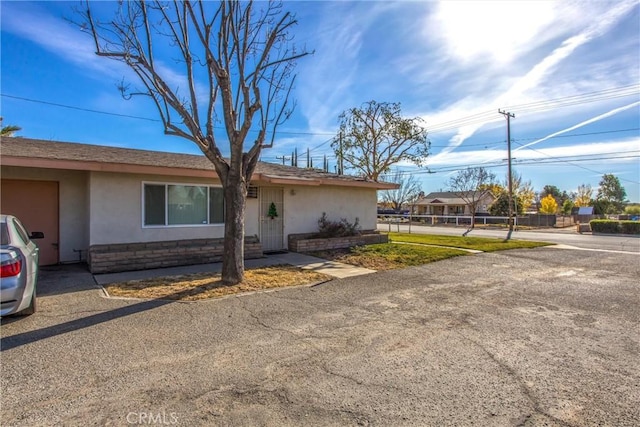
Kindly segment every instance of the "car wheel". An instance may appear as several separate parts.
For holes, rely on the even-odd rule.
[[[31,315],[35,313],[36,309],[36,293],[35,288],[31,299],[30,305],[19,313],[21,315]]]

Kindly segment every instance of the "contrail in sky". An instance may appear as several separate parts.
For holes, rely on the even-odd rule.
[[[539,143],[554,137],[562,134],[579,128],[589,124],[593,123],[621,112],[640,105],[640,101],[637,101],[630,104],[614,109],[610,111],[577,124],[565,129],[556,132],[544,137],[521,146],[512,151],[517,151]]]

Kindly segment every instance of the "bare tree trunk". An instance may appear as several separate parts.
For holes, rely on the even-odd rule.
[[[244,218],[246,206],[246,186],[240,176],[229,177],[224,190],[225,212],[225,227],[224,250],[222,262],[222,279],[224,284],[236,284],[242,281],[244,273]]]

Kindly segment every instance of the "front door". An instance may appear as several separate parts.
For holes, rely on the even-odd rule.
[[[275,187],[260,187],[260,238],[264,252],[278,251],[284,249],[283,222],[284,211],[283,194],[283,189]]]
[[[4,179],[1,182],[1,194],[0,205],[3,214],[14,215],[22,222],[29,232],[40,231],[44,233],[44,239],[39,239],[35,241],[39,248],[39,265],[53,265],[59,262],[58,246],[59,232],[58,182],[51,181],[18,180]]]

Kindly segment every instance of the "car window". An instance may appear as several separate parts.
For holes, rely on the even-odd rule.
[[[9,236],[7,226],[7,224],[3,222],[4,223],[0,223],[0,244],[3,245],[8,245],[9,243]]]
[[[19,237],[26,246],[30,241],[28,232],[26,231],[24,227],[17,219],[13,219],[13,223]]]

